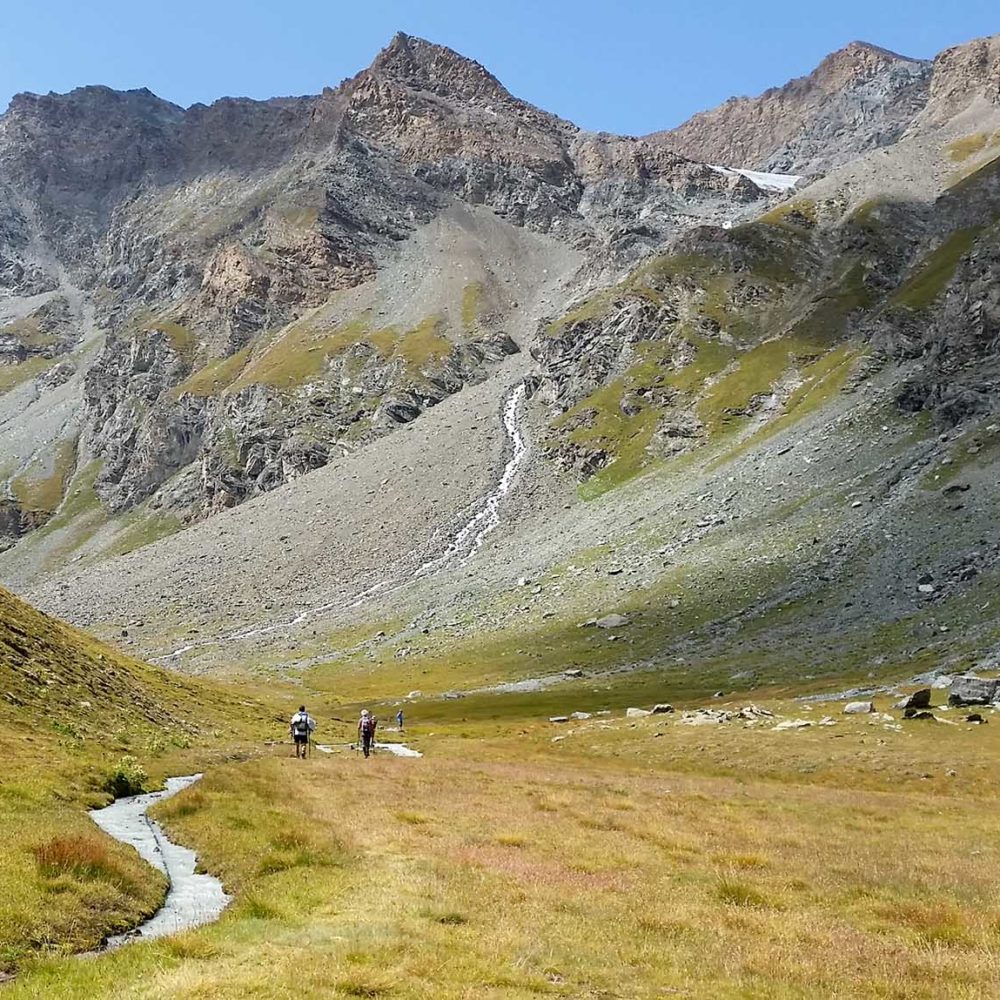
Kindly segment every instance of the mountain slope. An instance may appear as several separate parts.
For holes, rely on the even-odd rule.
[[[559,284],[572,276],[582,285],[613,275],[695,221],[733,221],[773,197],[745,177],[724,174],[637,139],[590,135],[513,97],[484,68],[440,46],[399,34],[365,71],[318,96],[257,102],[230,99],[182,110],[145,91],[120,93],[92,86],[64,95],[18,95],[0,121],[0,277],[0,428],[11,440],[0,459],[8,493],[0,521],[10,542],[49,521],[62,501],[82,490],[121,529],[111,547],[121,549],[271,490],[393,430],[461,388],[487,379],[498,361],[526,345],[537,319],[566,300]],[[51,416],[56,392],[61,396],[61,420]]]
[[[287,101],[261,113],[292,115],[296,142],[339,141],[279,169],[313,171],[323,157],[380,171],[399,207],[397,239],[360,214],[353,246],[371,237],[375,270],[272,329],[262,317],[292,306],[271,292],[283,266],[262,250],[261,210],[204,244],[218,259],[196,292],[177,282],[177,319],[114,333],[84,377],[85,413],[72,469],[41,466],[35,488],[60,477],[69,495],[55,515],[0,559],[0,571],[41,605],[114,637],[130,619],[144,622],[127,639],[140,652],[189,669],[255,662],[305,670],[324,662],[390,666],[417,691],[525,680],[575,657],[602,672],[683,667],[684,683],[700,691],[729,677],[748,656],[761,676],[793,678],[821,633],[840,637],[823,670],[852,675],[867,656],[889,664],[947,656],[961,621],[963,655],[980,656],[995,640],[982,612],[996,569],[989,536],[997,399],[996,217],[997,109],[989,100],[991,40],[969,70],[942,55],[936,73],[943,124],[920,119],[903,139],[867,152],[776,204],[738,201],[743,182],[640,140],[588,135],[516,101],[482,68],[435,46],[402,37],[359,76],[314,100],[306,125]],[[645,212],[642,259],[622,257],[598,207]],[[339,211],[293,217],[320,235],[344,224],[344,172],[329,172],[324,190]],[[120,218],[161,220],[180,189],[150,189],[121,209]],[[637,621],[631,633],[606,644],[579,624],[621,606]],[[860,76],[836,59],[823,72],[832,92],[897,59],[865,48]],[[454,545],[495,509],[501,518],[479,549]],[[723,225],[700,224],[723,204],[701,182],[710,175],[729,186]],[[246,183],[225,188],[221,173],[184,189],[249,196]],[[582,193],[573,212],[560,199],[579,180]],[[915,590],[905,576],[936,578],[931,591]],[[219,295],[236,308],[222,321]]]

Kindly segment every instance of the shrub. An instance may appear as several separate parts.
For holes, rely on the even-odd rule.
[[[148,776],[138,760],[130,755],[125,755],[120,760],[115,770],[106,778],[104,789],[116,798],[139,794],[145,791],[148,780]]]
[[[769,901],[760,892],[744,883],[728,879],[724,879],[719,882],[716,892],[717,898],[724,903],[736,906],[752,908],[766,908],[770,906]]]
[[[104,844],[95,837],[76,834],[55,837],[47,842],[36,847],[33,852],[39,869],[44,876],[54,879],[67,876],[79,880],[107,882],[126,892],[130,892],[135,888],[133,882],[121,869]]]

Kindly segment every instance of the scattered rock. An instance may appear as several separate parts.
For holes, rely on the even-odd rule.
[[[971,724],[987,724],[988,720],[978,713],[971,713],[964,718],[964,721]]]
[[[780,722],[772,728],[776,731],[802,729],[814,725],[810,720],[798,719],[791,719]]]
[[[931,701],[931,688],[925,688],[912,693],[899,701],[894,706],[894,708],[903,710],[912,709],[925,709],[930,707]]]
[[[919,710],[916,708],[905,708],[903,715],[904,719],[909,720],[934,720],[936,717],[931,711]]]
[[[549,718],[548,722],[555,724],[559,724],[566,723],[570,721],[570,716],[555,716]]]
[[[592,717],[591,713],[578,711],[575,711],[570,714],[570,719],[577,721],[584,721],[589,719]]]
[[[947,689],[951,687],[954,679],[952,675],[940,675],[933,680],[931,685],[932,689],[937,690]]]
[[[843,709],[843,714],[866,714],[873,713],[875,710],[873,702],[869,701],[848,702]]]
[[[956,706],[988,704],[996,700],[998,685],[998,681],[994,679],[985,679],[964,675],[954,677],[949,693],[949,704]]]
[[[653,714],[650,710],[634,707],[629,707],[626,711],[626,718],[639,718],[649,716]]]
[[[571,678],[578,678],[583,676],[583,670],[578,668],[571,668],[563,671],[564,676]]]
[[[630,624],[630,620],[625,616],[618,614],[610,614],[595,620],[594,623],[597,627],[604,629],[620,628]]]
[[[673,706],[667,703],[658,703],[653,706],[652,710],[652,714],[667,714],[675,712]]]

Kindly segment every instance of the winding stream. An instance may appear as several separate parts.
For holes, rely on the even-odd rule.
[[[137,939],[152,939],[195,927],[216,920],[231,900],[215,876],[196,873],[197,858],[194,851],[172,842],[159,825],[147,815],[149,808],[156,803],[172,796],[200,779],[202,774],[168,778],[164,790],[118,799],[106,808],[90,810],[90,816],[101,829],[119,841],[134,847],[143,859],[168,876],[170,885],[163,905],[149,920],[130,932],[110,938],[106,946],[111,949]]]
[[[411,580],[433,575],[456,557],[471,558],[482,545],[485,539],[500,523],[500,505],[513,489],[517,474],[530,449],[519,427],[520,410],[528,389],[523,380],[509,392],[503,404],[502,422],[512,452],[494,490],[473,505],[474,515],[458,532],[440,555],[421,565],[406,578],[395,582],[384,580],[367,589],[346,604],[340,599],[304,609],[291,618],[266,625],[241,629],[214,639],[207,639],[189,643],[164,655],[150,658],[153,663],[174,660],[192,649],[223,645],[228,642],[249,639],[296,627],[317,616],[335,609],[347,610],[358,606],[377,594],[399,588]]]

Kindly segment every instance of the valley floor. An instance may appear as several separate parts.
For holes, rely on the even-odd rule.
[[[942,714],[943,723],[842,716],[839,703],[810,705],[763,699],[776,716],[809,718],[811,728],[775,732],[773,719],[691,727],[674,715],[627,719],[621,712],[566,724],[463,721],[459,702],[405,734],[422,759],[362,758],[346,749],[297,762],[280,746],[269,756],[213,767],[201,783],[159,806],[158,815],[175,838],[198,849],[207,868],[220,875],[237,900],[217,925],[88,960],[54,958],[29,962],[7,997],[383,997],[387,998],[988,997],[1000,992],[1000,851],[995,834],[1000,765],[1000,717],[984,712],[993,725],[967,725],[958,710]],[[323,742],[350,739],[346,724],[325,723]],[[815,725],[828,711],[836,724]]]

